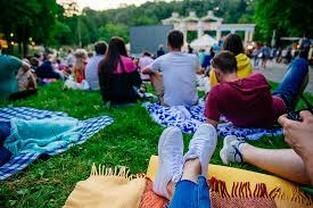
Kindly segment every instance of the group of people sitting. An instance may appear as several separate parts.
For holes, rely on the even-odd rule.
[[[253,127],[268,128],[279,123],[284,128],[285,141],[290,145],[292,149],[263,149],[251,145],[241,138],[230,136],[224,137],[224,143],[220,156],[224,164],[246,162],[291,181],[301,184],[313,184],[313,162],[310,155],[313,151],[312,133],[313,121],[313,114],[309,111],[301,111],[300,116],[300,121],[291,120],[287,118],[286,113],[294,111],[299,98],[308,82],[308,64],[305,52],[300,49],[299,55],[289,66],[288,70],[278,88],[271,94],[271,88],[263,75],[259,73],[252,73],[251,61],[244,54],[241,38],[233,33],[226,37],[222,51],[212,59],[212,67],[210,79],[213,87],[207,96],[205,107],[205,115],[207,119],[207,123],[200,126],[189,143],[189,150],[183,157],[183,142],[181,132],[178,128],[171,127],[165,130],[160,138],[158,149],[160,168],[154,186],[155,192],[171,200],[170,207],[210,207],[210,203],[206,181],[208,166],[211,157],[215,150],[217,137],[216,128],[222,114],[237,127]],[[195,77],[199,67],[196,56],[182,53],[181,49],[183,45],[183,34],[178,31],[172,31],[168,37],[169,53],[155,60],[144,72],[150,74],[152,83],[160,79],[154,86],[159,96],[163,96],[163,104],[168,106],[179,105],[191,106],[198,102],[197,93],[195,85]],[[160,88],[159,83],[164,83]]]
[[[257,148],[247,143],[242,139],[231,136],[225,137],[223,149],[219,153],[224,164],[232,162],[246,162],[273,173],[286,179],[302,184],[313,184],[313,163],[311,156],[313,149],[312,131],[313,123],[313,115],[308,111],[300,112],[301,121],[294,121],[287,118],[284,114],[295,110],[296,105],[305,88],[308,81],[308,63],[306,59],[307,55],[300,50],[298,57],[288,66],[288,70],[277,89],[272,93],[271,88],[265,77],[259,73],[253,73],[250,59],[245,55],[241,38],[235,34],[230,34],[224,39],[223,50],[214,56],[211,62],[210,81],[212,88],[206,97],[205,114],[208,122],[199,127],[190,143],[188,152],[183,157],[183,143],[181,130],[173,127],[166,129],[160,137],[159,145],[160,167],[154,187],[155,192],[167,198],[172,199],[170,207],[200,207],[199,202],[204,207],[209,207],[210,199],[205,197],[199,199],[199,191],[207,194],[208,190],[205,178],[207,176],[208,164],[216,146],[217,140],[216,128],[222,115],[236,126],[241,127],[253,127],[268,128],[280,124],[284,129],[285,139],[292,149],[273,150]],[[168,35],[168,45],[169,53],[161,56],[154,60],[148,54],[144,54],[146,60],[139,62],[140,70],[134,61],[128,54],[123,40],[118,37],[113,37],[108,44],[100,42],[95,45],[96,55],[87,61],[87,54],[83,51],[76,51],[75,56],[76,61],[72,70],[75,82],[81,82],[86,79],[92,89],[99,89],[104,102],[111,102],[115,104],[121,104],[135,102],[141,98],[141,89],[143,78],[151,81],[161,105],[168,106],[176,106],[181,105],[189,107],[197,104],[199,100],[196,80],[197,74],[203,74],[197,55],[182,52],[184,37],[182,32],[173,29]],[[8,56],[0,55],[0,73],[6,68],[12,67],[10,76],[15,76],[17,70],[18,87],[22,90],[36,90],[36,84],[30,72],[30,65],[26,62]],[[12,86],[5,83],[0,82],[0,91],[6,89],[1,86]],[[6,91],[12,93],[16,90],[12,88]],[[25,84],[22,80],[27,80],[29,84]],[[0,74],[0,80],[4,77]]]

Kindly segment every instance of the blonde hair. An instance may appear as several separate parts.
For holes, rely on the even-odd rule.
[[[84,75],[85,65],[85,61],[87,58],[87,51],[83,49],[77,49],[74,54],[76,60],[75,61],[74,68],[73,66],[74,77],[78,71],[78,73],[83,73]]]

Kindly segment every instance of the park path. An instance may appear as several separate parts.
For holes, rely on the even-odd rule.
[[[282,79],[287,70],[287,65],[283,64],[279,64],[271,62],[268,62],[268,65],[266,69],[257,70],[264,74],[267,79],[276,82],[280,82]],[[313,94],[313,68],[311,67],[310,66],[309,75],[309,82],[307,86],[305,91]]]

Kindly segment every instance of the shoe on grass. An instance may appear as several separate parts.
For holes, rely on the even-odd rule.
[[[231,135],[224,137],[224,142],[223,147],[220,152],[220,156],[224,164],[227,165],[231,162],[236,163],[242,163],[243,161],[243,157],[241,151],[242,147],[246,144],[245,140],[232,135]]]
[[[215,150],[217,143],[217,133],[215,128],[210,124],[201,124],[196,131],[191,140],[189,145],[189,149],[187,153],[185,154],[184,159],[184,163],[188,160],[190,160],[198,158],[200,162],[201,166],[201,175],[207,177],[208,167],[209,162]]]
[[[183,137],[182,133],[180,129],[176,127],[169,127],[164,130],[160,138],[158,146],[159,164],[158,172],[155,181],[153,185],[153,190],[155,193],[168,199],[171,199],[167,190],[167,186],[169,182],[173,182],[175,184],[181,179],[183,164],[183,147],[184,149],[183,141]]]

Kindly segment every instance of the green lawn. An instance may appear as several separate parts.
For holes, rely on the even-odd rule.
[[[57,111],[62,111],[67,113],[71,116],[82,119],[103,115],[108,115],[113,117],[115,121],[112,125],[106,128],[91,138],[85,143],[81,145],[73,147],[69,151],[46,160],[38,160],[20,173],[3,182],[0,182],[0,207],[33,208],[61,207],[77,182],[86,179],[89,175],[92,163],[100,163],[109,166],[121,165],[130,167],[132,173],[145,172],[151,154],[157,154],[157,145],[159,136],[164,129],[152,121],[145,109],[138,104],[133,106],[115,108],[103,107],[99,92],[63,91],[60,82],[40,89],[39,94],[28,99],[11,103],[0,103],[0,107],[7,106],[25,106]],[[253,143],[258,146],[270,148],[282,148],[287,146],[283,141],[282,137],[264,138],[261,140]],[[217,150],[213,156],[212,163],[217,164],[222,164],[218,154],[223,143],[220,139]],[[184,137],[186,148],[191,136],[186,134]],[[253,167],[246,165],[242,165],[239,167],[260,171]],[[310,100],[313,100],[312,96],[309,96]]]

